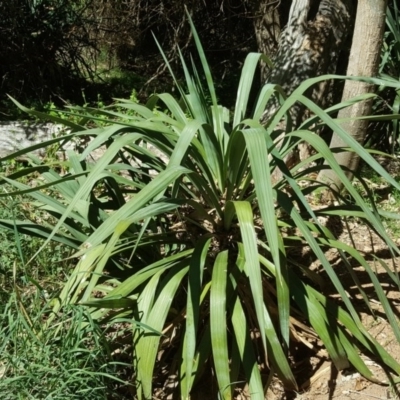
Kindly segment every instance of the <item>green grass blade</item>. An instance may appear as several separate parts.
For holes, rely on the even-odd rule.
[[[184,157],[187,152],[189,146],[196,134],[201,127],[202,126],[202,122],[198,120],[193,120],[188,122],[182,131],[176,144],[173,152],[170,158],[169,163],[167,168],[171,168],[171,167],[180,165]]]
[[[193,248],[185,251],[182,251],[170,257],[166,257],[161,260],[149,265],[125,280],[110,293],[106,298],[118,296],[126,297],[131,295],[137,288],[149,279],[160,271],[166,271],[179,263],[188,264],[187,258],[190,257],[193,252]]]
[[[114,158],[116,153],[120,150],[120,148],[138,138],[138,134],[126,134],[114,142],[90,172],[86,180],[64,212],[57,223],[52,232],[41,247],[36,253],[33,258],[46,246],[60,228],[64,222],[70,215],[75,206],[79,201],[87,199],[92,189],[109,162]]]
[[[218,106],[217,98],[213,81],[212,75],[200,40],[194,25],[191,17],[189,13],[188,14],[189,22],[198,53],[201,61],[201,63],[207,83],[213,106],[216,107]]]
[[[160,283],[162,289],[150,310],[148,306],[150,303],[143,309],[143,320],[141,321],[154,329],[161,332],[163,328],[170,309],[171,304],[177,290],[188,270],[188,267],[172,270],[168,276]],[[146,333],[145,335],[142,335],[136,344],[136,352],[138,360],[138,372],[140,376],[141,387],[145,398],[148,399],[152,398],[152,389],[153,371],[157,356],[160,336]]]
[[[298,279],[295,292],[296,303],[303,311],[310,321],[315,330],[319,334],[334,362],[336,367],[340,370],[348,367],[348,360],[362,374],[369,379],[373,379],[373,375],[367,367],[359,355],[353,344],[351,344],[346,334],[344,333],[342,328],[337,322],[338,315],[331,314],[326,307],[320,306],[313,294],[316,291],[311,291],[307,285],[301,284]],[[338,348],[337,347],[340,343],[340,354],[337,354]],[[304,287],[304,291],[298,297],[297,292],[302,291]],[[349,331],[353,333],[354,329]]]
[[[372,210],[371,209],[354,187],[334,158],[333,154],[324,141],[319,136],[307,131],[297,131],[288,135],[298,136],[310,144],[323,156],[325,160],[340,178],[343,183],[346,190],[350,193],[352,197],[364,212],[368,221],[391,248],[394,252],[399,252],[397,246],[389,236],[383,226],[378,213],[376,209]],[[344,130],[332,121],[332,128],[341,136],[347,136],[347,140],[354,150],[379,174],[383,177],[396,188],[400,191],[400,184],[393,179],[368,153],[364,148],[353,139],[350,140],[349,135],[343,131]],[[321,115],[321,119],[325,119],[325,123],[328,120],[326,115]],[[321,109],[319,110],[323,113]]]
[[[261,377],[249,332],[251,331],[247,321],[239,298],[236,298],[234,305],[232,316],[232,323],[234,331],[235,339],[237,343],[247,380],[249,383],[249,392],[250,390],[252,400],[264,400],[264,390]]]
[[[200,299],[203,276],[203,271],[211,240],[209,236],[203,236],[197,243],[190,262],[186,312],[186,329],[182,354],[181,373],[181,393],[184,399],[190,399],[190,394],[196,347],[196,340],[199,322],[200,308]]]
[[[281,234],[279,230],[275,213],[274,197],[269,164],[268,159],[268,152],[265,138],[266,132],[262,127],[258,129],[246,129],[243,133],[245,139],[251,166],[251,171],[254,181],[258,201],[265,232],[273,260],[277,268],[276,281],[278,299],[279,317],[279,322],[283,339],[287,350],[289,345],[289,329],[290,299],[288,285],[288,276],[285,253]]]
[[[212,108],[212,119],[213,117],[212,126],[214,127],[216,139],[219,144],[219,151],[221,154],[225,154],[228,141],[229,141],[229,135],[225,127],[230,125],[230,118],[229,111],[227,108],[220,106]]]
[[[150,109],[154,109],[157,103],[156,102],[159,98],[163,102],[170,112],[173,118],[178,122],[184,126],[188,123],[188,119],[184,111],[180,105],[171,94],[167,93],[160,94],[156,94],[152,96],[147,104]],[[153,116],[152,118],[154,118],[154,114]]]
[[[128,219],[158,195],[164,191],[166,187],[176,180],[178,177],[187,172],[188,171],[184,168],[178,166],[167,169],[159,174],[132,199],[129,201],[122,207],[113,214],[113,218],[109,218],[88,238],[87,243],[93,246],[98,244],[111,235],[119,221]]]
[[[130,221],[119,221],[111,237],[104,248],[99,258],[96,263],[92,273],[86,287],[84,292],[81,296],[81,301],[87,301],[91,296],[96,285],[98,281],[103,275],[105,266],[114,253],[117,244],[121,236],[130,226]],[[85,283],[86,283],[84,279],[80,279],[80,285],[81,289],[78,287],[77,291],[80,292],[84,289]]]
[[[261,57],[261,54],[257,53],[249,53],[246,58],[243,66],[239,83],[234,112],[233,123],[233,127],[235,127],[244,119],[246,114],[248,110],[248,104],[250,93],[254,80],[255,73]]]
[[[38,118],[42,120],[50,120],[55,123],[65,125],[63,126],[67,126],[70,128],[74,131],[81,131],[85,129],[83,126],[76,124],[69,120],[63,119],[59,117],[45,113],[39,112],[35,110],[32,110],[26,107],[21,104],[16,100],[10,96],[8,94],[8,96],[15,105],[23,111]]]
[[[267,340],[267,350],[268,358],[271,362],[274,369],[283,383],[286,388],[294,390],[298,390],[297,384],[294,376],[289,364],[289,361],[286,352],[283,350],[281,341],[280,341],[276,332],[274,324],[269,314],[268,310],[264,305],[264,316],[265,324],[266,328],[264,332]]]
[[[340,371],[349,367],[347,355],[339,338],[339,334],[340,326],[334,321],[330,321],[328,316],[325,310],[313,296],[309,295],[310,296],[304,296],[303,299],[298,299],[296,303],[302,310],[324,344],[336,368]]]
[[[174,82],[183,100],[187,103],[185,97],[185,93],[183,89],[175,75],[169,62],[161,46],[157,40],[154,34],[153,33],[153,37],[159,50],[162,57]]]
[[[212,349],[215,371],[219,389],[219,392],[223,400],[232,400],[232,392],[230,376],[226,316],[227,285],[228,263],[228,251],[224,251],[219,253],[215,261],[213,269],[210,299],[210,324]]]
[[[4,220],[0,220],[0,225],[10,230],[11,230],[15,227],[19,234],[23,234],[44,239],[51,233],[51,229],[45,227],[34,223],[29,221],[22,221]],[[75,238],[71,236],[64,234],[57,234],[53,237],[53,241],[58,242],[72,248],[78,249],[80,243],[81,243],[85,240],[86,236],[82,233],[79,237]]]
[[[250,203],[242,201],[243,202],[232,202],[236,212],[239,222],[243,245],[243,252],[245,259],[245,270],[246,274],[249,278],[252,296],[254,302],[257,318],[258,325],[261,331],[265,330],[263,294],[261,271],[259,261],[258,249],[256,239],[256,234],[253,222],[254,218]],[[266,352],[266,340],[264,336],[261,336],[264,348]]]
[[[292,280],[293,284],[291,287],[295,302],[303,302],[304,297],[310,296],[316,298],[330,314],[332,318],[339,321],[348,331],[352,335],[369,351],[376,356],[390,368],[398,374],[400,374],[400,364],[396,362],[392,356],[388,354],[386,350],[374,339],[360,322],[355,321],[350,314],[327,298],[316,290],[303,282],[294,274],[292,274]],[[275,267],[270,264],[271,269]],[[267,260],[263,259],[263,264]]]
[[[321,242],[330,246],[330,247],[337,248],[346,252],[351,255],[354,259],[364,267],[367,273],[370,278],[380,302],[381,302],[383,308],[386,316],[392,328],[397,340],[400,342],[400,330],[398,320],[395,315],[390,305],[387,297],[385,294],[381,284],[370,266],[361,255],[359,252],[352,247],[345,244],[341,242],[334,240],[327,240],[321,239]]]
[[[356,321],[361,324],[358,315],[353,306],[346,293],[340,280],[329,261],[327,259],[324,253],[318,244],[317,241],[300,214],[288,197],[288,196],[282,193],[280,199],[280,203],[282,207],[290,216],[300,231],[305,240],[311,248],[314,254],[317,256],[330,279],[341,296],[351,314]]]

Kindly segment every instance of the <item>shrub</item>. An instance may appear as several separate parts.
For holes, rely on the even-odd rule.
[[[8,0],[0,2],[0,39],[3,44],[0,50],[0,57],[8,62],[0,64],[0,73],[2,77],[2,91],[22,99],[35,97],[37,101],[49,101],[50,97],[62,93],[66,97],[76,89],[81,95],[82,81],[86,76],[91,76],[90,57],[94,50],[93,44],[90,40],[84,18],[84,12],[90,1],[72,0]],[[75,85],[77,81],[81,81],[79,85]]]

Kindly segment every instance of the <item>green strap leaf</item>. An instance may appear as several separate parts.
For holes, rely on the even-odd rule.
[[[276,282],[278,299],[279,321],[282,336],[285,346],[286,352],[289,346],[289,327],[290,301],[288,285],[288,276],[285,253],[285,250],[275,214],[274,197],[269,164],[268,160],[269,156],[265,138],[266,130],[262,128],[250,128],[243,131],[249,156],[251,167],[251,171],[254,181],[256,193],[265,232],[272,257],[277,269]]]
[[[262,279],[256,238],[256,234],[253,221],[254,217],[252,211],[250,202],[240,201],[242,202],[236,202],[228,203],[227,210],[229,212],[229,204],[233,204],[238,217],[243,244],[243,252],[245,259],[245,274],[249,277],[252,295],[254,302],[257,318],[257,322],[261,332],[265,331],[263,295]],[[263,334],[261,337],[263,343],[264,351],[266,351],[266,340]]]
[[[212,350],[214,361],[215,371],[221,397],[225,400],[232,400],[232,395],[229,363],[226,316],[226,293],[228,266],[228,251],[224,251],[219,253],[214,264],[212,276],[212,280],[210,298],[210,323]]]
[[[197,243],[190,262],[186,312],[186,328],[182,353],[181,374],[181,392],[184,399],[189,399],[191,387],[196,347],[196,340],[199,321],[201,288],[202,286],[203,271],[211,240],[210,236],[203,236]]]
[[[239,298],[236,298],[234,305],[232,316],[232,321],[235,337],[246,376],[248,382],[252,400],[264,400],[264,390],[258,365],[252,342],[249,334],[250,329]]]

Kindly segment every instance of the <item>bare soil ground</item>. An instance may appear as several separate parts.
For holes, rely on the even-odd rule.
[[[339,400],[351,399],[367,400],[400,399],[399,391],[400,385],[378,384],[373,383],[364,378],[353,369],[338,372],[323,350],[305,355],[304,359],[299,361],[296,375],[301,391],[294,393],[284,392],[279,382],[273,383],[268,391],[266,398],[272,400],[328,400],[332,399]],[[350,297],[354,299],[355,306],[360,315],[362,322],[369,332],[386,350],[396,361],[400,362],[400,345],[396,338],[370,281],[363,267],[354,264],[355,270],[371,302],[375,317],[368,313],[364,304],[356,293],[356,289],[352,280],[345,272],[345,268],[339,262],[335,266],[336,271],[341,278],[342,282]],[[400,266],[400,258],[391,258],[383,241],[366,226],[353,223],[348,231],[343,231],[338,235],[341,240],[355,246],[365,257],[377,275],[383,287],[397,318],[400,318],[400,292],[388,275],[382,264],[374,258],[379,257],[393,270],[398,270]],[[365,363],[379,380],[383,382],[389,382],[390,378],[389,373],[367,356],[363,356]],[[334,264],[335,260],[333,251],[330,257]]]

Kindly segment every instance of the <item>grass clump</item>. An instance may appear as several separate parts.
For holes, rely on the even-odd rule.
[[[25,196],[8,196],[11,186],[3,186],[2,191],[4,196],[0,210],[0,222],[8,229],[0,228],[0,322],[0,390],[3,399],[118,399],[116,388],[127,385],[117,378],[129,369],[122,362],[114,360],[109,342],[117,336],[111,330],[94,323],[86,309],[81,306],[69,306],[60,313],[52,324],[43,329],[51,314],[51,310],[65,282],[71,262],[66,259],[71,253],[70,248],[55,242],[49,243],[32,261],[31,259],[44,242],[42,238],[24,233],[19,221],[41,224],[52,219],[51,215],[44,216],[35,203]],[[25,167],[17,162],[3,167],[3,171],[11,175],[16,173]]]
[[[110,349],[103,332],[91,319],[83,307],[68,307],[53,326],[49,326],[44,332],[42,328],[48,316],[48,308],[43,305],[46,301],[42,293],[34,288],[35,294],[27,295],[27,287],[21,288],[15,285],[13,294],[2,308],[0,335],[1,339],[0,382],[0,390],[4,399],[102,399],[119,398],[110,396],[116,388],[117,367],[121,369],[121,365],[111,362]]]

